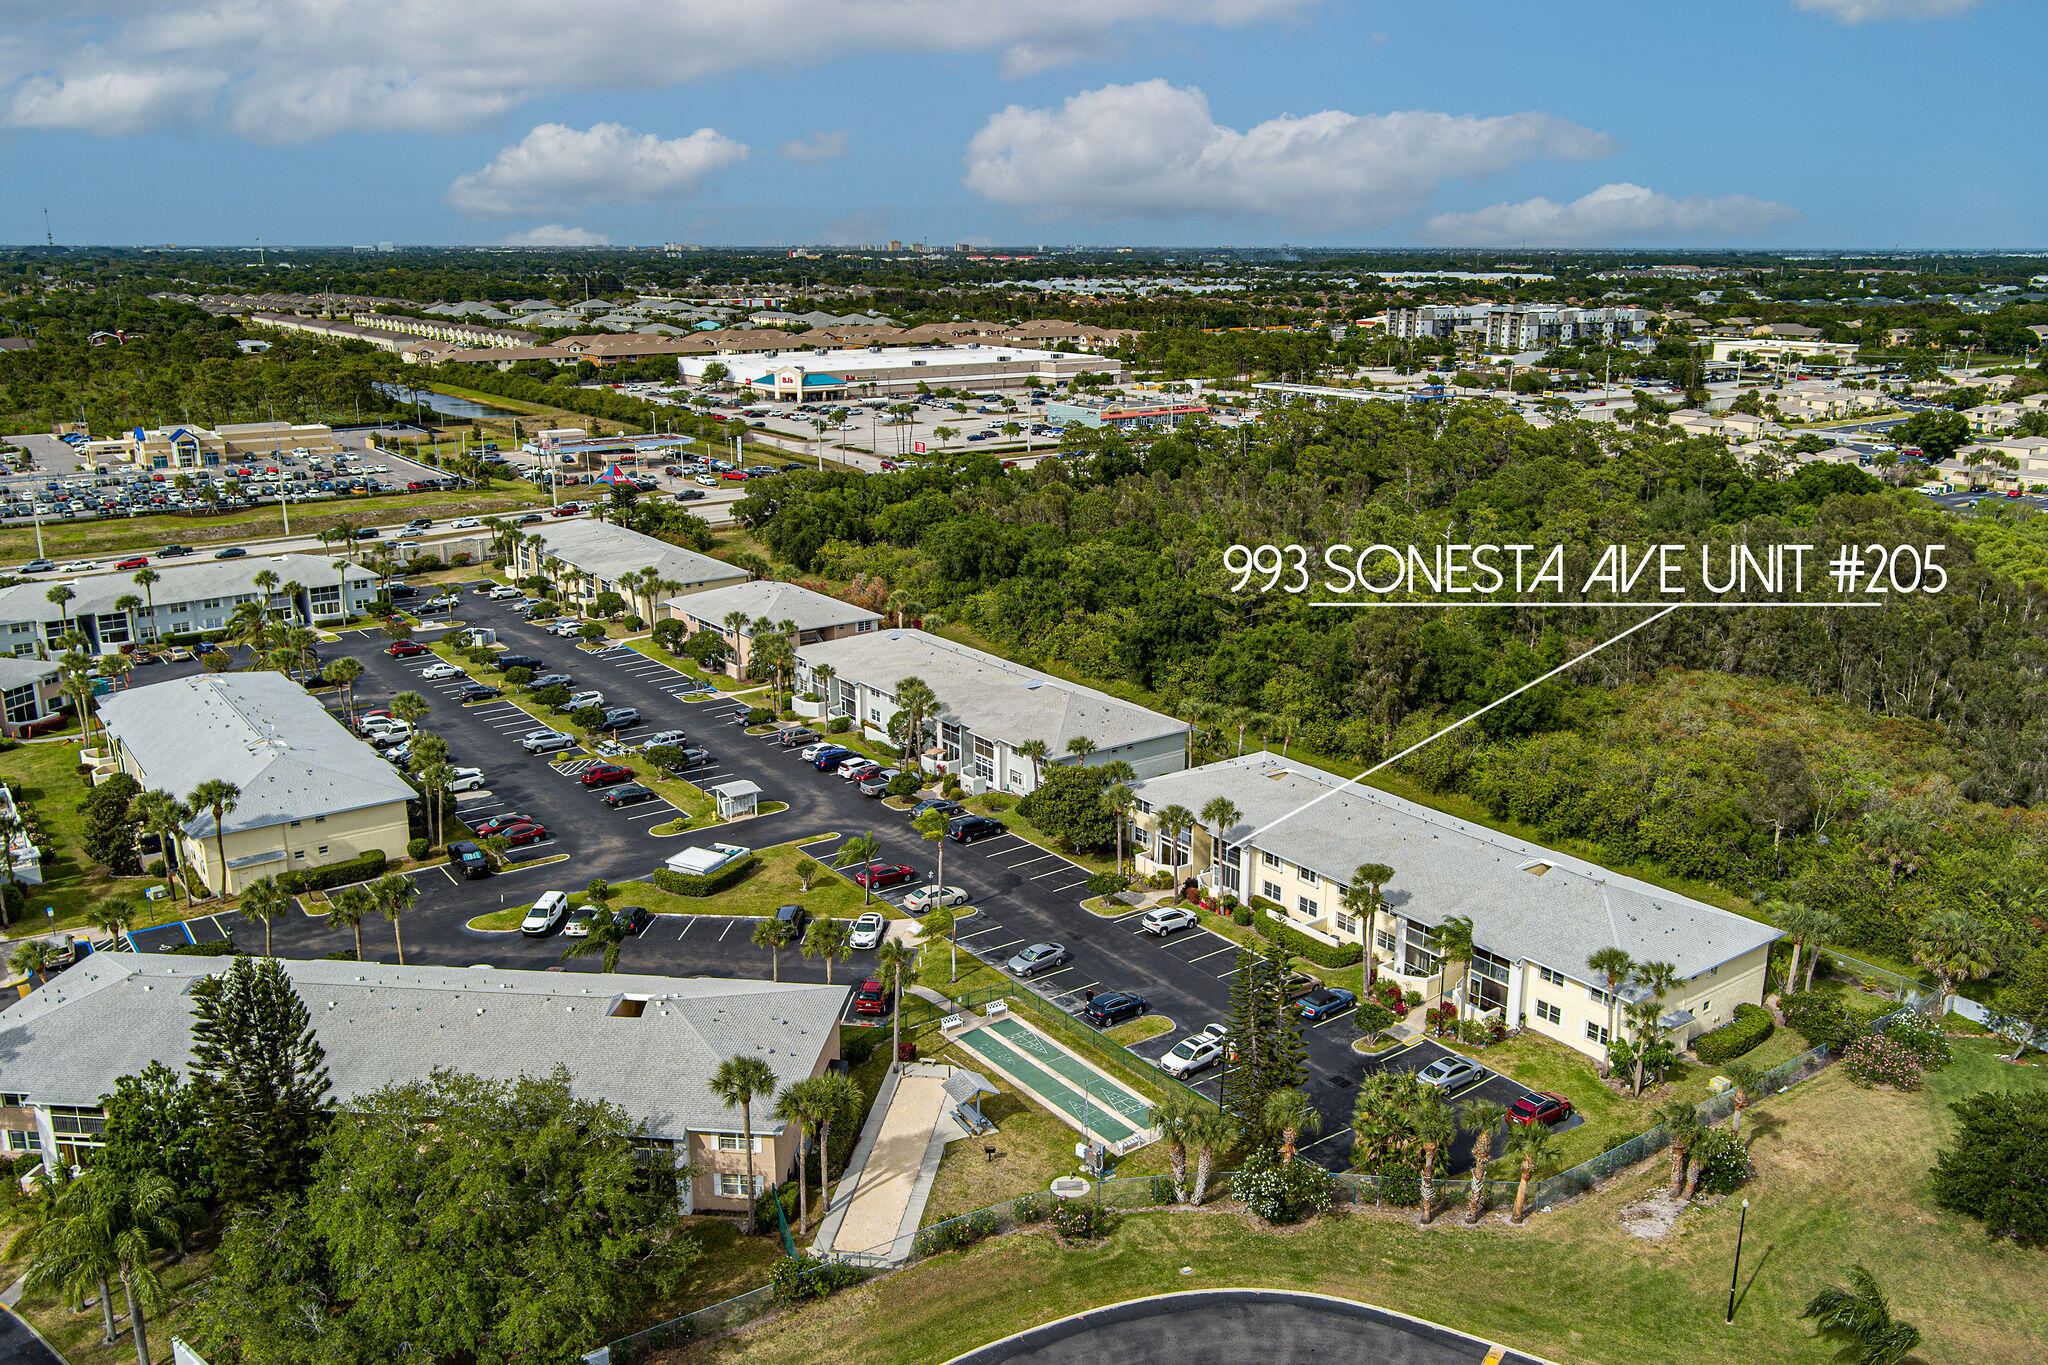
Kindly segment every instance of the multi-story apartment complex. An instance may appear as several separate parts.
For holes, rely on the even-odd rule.
[[[727,644],[725,671],[734,677],[745,677],[752,658],[757,623],[765,620],[771,633],[791,635],[798,647],[874,631],[883,620],[879,614],[800,586],[765,579],[701,591],[657,603],[656,617],[683,620],[692,635],[709,631]]]
[[[580,519],[551,525],[535,533],[541,543],[522,540],[514,546],[513,567],[517,576],[542,575],[555,585],[566,601],[578,606],[590,605],[604,591],[616,592],[627,599],[636,613],[652,611],[652,603],[670,595],[746,583],[750,575],[727,563],[609,523]],[[654,589],[636,588],[625,580],[649,568],[655,571],[662,586]]]
[[[1621,1006],[1644,993],[1624,984],[1616,995],[1587,962],[1600,948],[1619,947],[1635,961],[1670,963],[1680,982],[1663,996],[1662,1026],[1681,1042],[1729,1020],[1737,1004],[1762,1002],[1769,947],[1780,935],[1767,925],[1261,751],[1138,783],[1129,833],[1141,873],[1165,869],[1268,910],[1308,937],[1332,945],[1359,944],[1378,971],[1433,1002],[1445,997],[1601,1058],[1618,1024]],[[1173,805],[1198,813],[1219,796],[1236,806],[1240,815],[1220,835],[1198,826],[1169,841],[1159,828],[1159,813]],[[1475,949],[1471,963],[1446,964],[1436,934],[1451,915],[1471,920]],[[1378,910],[1362,913],[1350,893],[1361,865],[1391,867]]]
[[[1494,307],[1485,318],[1486,346],[1492,352],[1520,352],[1558,345],[1607,344],[1643,333],[1648,328],[1650,315],[1647,309],[1620,307],[1588,308],[1560,307]]]

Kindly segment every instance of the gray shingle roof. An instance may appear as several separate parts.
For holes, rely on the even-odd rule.
[[[831,1042],[848,987],[726,979],[381,965],[323,961],[284,961],[324,1050],[336,1097],[340,1104],[394,1082],[423,1079],[439,1067],[503,1080],[568,1068],[578,1096],[614,1101],[655,1136],[682,1138],[684,1130],[737,1131],[740,1117],[712,1096],[706,1083],[719,1062],[736,1055],[759,1056],[782,1084],[809,1076]],[[182,1071],[189,1066],[190,984],[227,966],[227,958],[94,954],[0,1016],[0,1088],[42,1104],[94,1104],[123,1075],[136,1073],[153,1060]],[[773,1095],[754,1103],[754,1130],[774,1134],[782,1126],[767,1113]],[[622,997],[646,1001],[638,1017],[613,1017],[610,1011]]]
[[[54,680],[60,671],[56,663],[30,658],[19,658],[11,656],[0,656],[0,691]]]
[[[150,563],[160,577],[149,592],[159,610],[176,603],[256,595],[253,576],[267,569],[276,574],[280,585],[295,581],[305,588],[337,586],[343,576],[327,558],[288,554],[217,561],[208,559],[188,564]],[[116,600],[129,594],[147,600],[143,590],[134,583],[131,572],[119,571],[67,579],[76,596],[61,609],[46,596],[56,580],[23,583],[0,591],[0,621],[51,621],[88,614],[116,612]],[[350,564],[344,568],[349,582],[375,582],[376,574]]]
[[[1138,782],[1133,790],[1155,810],[1176,803],[1197,812],[1214,796],[1226,796],[1244,815],[1225,842],[1250,844],[1343,885],[1363,862],[1384,862],[1396,873],[1383,889],[1391,911],[1432,928],[1453,914],[1471,918],[1477,945],[1504,957],[1538,962],[1584,981],[1587,957],[1600,948],[1619,945],[1635,960],[1669,962],[1687,979],[1780,937],[1772,927],[1601,867],[1342,779],[1266,751]],[[1535,876],[1528,868],[1544,863],[1550,869]]]
[[[915,675],[931,687],[941,703],[943,720],[965,725],[972,733],[1014,745],[1035,738],[1044,740],[1054,756],[1065,756],[1068,739],[1085,735],[1105,750],[1186,730],[1183,722],[1092,689],[919,630],[901,628],[802,646],[797,658],[808,667],[829,663],[841,681],[858,682],[891,694],[899,681]]]
[[[769,580],[757,580],[666,600],[661,605],[674,608],[697,620],[722,629],[725,616],[736,610],[745,614],[750,622],[764,616],[776,625],[785,620],[793,621],[799,631],[828,629],[866,621],[879,622],[882,618],[876,613],[796,585]]]
[[[540,531],[544,541],[543,556],[552,555],[579,571],[614,583],[624,574],[652,566],[664,577],[689,585],[745,580],[746,573],[730,564],[611,523],[578,519],[549,526]]]
[[[241,792],[225,823],[229,833],[410,799],[415,793],[409,783],[292,680],[275,672],[198,676],[137,687],[99,699],[99,714],[107,727],[141,766],[148,785],[184,798],[203,781],[220,777],[235,784]],[[197,814],[185,828],[195,839],[212,837],[214,821],[209,811]]]

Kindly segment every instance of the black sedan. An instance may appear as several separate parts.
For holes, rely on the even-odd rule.
[[[657,793],[645,786],[637,783],[633,783],[614,788],[606,793],[602,799],[607,807],[616,808],[656,799]]]

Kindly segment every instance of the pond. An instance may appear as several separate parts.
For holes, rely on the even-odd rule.
[[[443,394],[425,389],[414,389],[405,385],[381,382],[374,385],[377,390],[402,403],[410,405],[416,401],[425,408],[443,416],[466,418],[488,418],[511,417],[518,415],[511,411],[479,403],[470,399]]]

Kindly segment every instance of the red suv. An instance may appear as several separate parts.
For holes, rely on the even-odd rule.
[[[882,1015],[889,1011],[890,993],[879,978],[869,978],[862,983],[854,996],[854,1010],[857,1014],[870,1015]]]
[[[148,566],[150,560],[145,556],[135,556],[118,561],[114,567],[118,570],[142,569]]]
[[[409,658],[429,652],[426,646],[410,640],[400,640],[387,647],[385,652],[389,655],[396,658]]]
[[[581,784],[587,787],[601,787],[632,780],[634,776],[633,770],[622,766],[610,764],[600,764],[585,771],[580,778]]]

